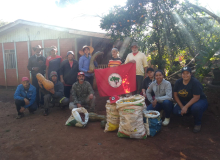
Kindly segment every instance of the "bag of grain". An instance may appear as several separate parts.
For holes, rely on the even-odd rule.
[[[148,111],[144,111],[144,116],[145,118],[143,119],[146,119],[146,123],[144,123],[147,135],[149,136],[153,136],[152,137],[156,135],[161,129],[162,122],[160,117],[160,113],[158,111],[150,110]]]
[[[120,99],[121,98],[117,96],[113,96],[109,98],[111,99],[109,101],[108,99],[105,108],[106,106],[107,122],[108,123],[106,123],[104,132],[110,131],[114,131],[118,130],[119,126],[119,121],[120,119],[118,110],[116,108],[116,101]]]
[[[87,124],[89,119],[89,115],[86,109],[82,107],[78,108],[74,108],[72,109],[72,113],[71,115],[66,122],[65,125],[70,126],[85,127]]]
[[[137,95],[126,98],[122,98],[116,102],[117,106],[116,108],[118,109],[120,117],[120,121],[118,133],[118,137],[133,138],[142,139],[146,139],[147,137],[144,126],[143,119],[143,110],[146,109],[145,101],[145,97],[144,97],[140,95]]]

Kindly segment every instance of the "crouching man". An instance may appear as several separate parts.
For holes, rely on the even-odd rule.
[[[69,107],[70,109],[82,107],[86,108],[89,112],[94,112],[95,106],[95,99],[94,92],[90,83],[86,81],[85,80],[85,76],[83,72],[79,72],[77,77],[78,81],[73,84],[72,89],[72,98],[73,102],[70,103]]]
[[[37,105],[36,101],[35,103],[36,95],[36,88],[32,85],[29,82],[29,78],[27,77],[23,77],[22,80],[22,84],[18,85],[18,86],[14,94],[15,103],[18,114],[19,115],[15,118],[19,119],[23,117],[25,109],[28,109],[30,113],[34,113],[34,111],[36,111],[38,106]]]
[[[58,80],[58,75],[56,71],[52,71],[50,74],[50,77],[52,81],[54,84],[54,90],[50,92],[45,89],[42,84],[38,80],[39,85],[41,89],[41,91],[44,95],[44,106],[45,110],[44,112],[44,116],[47,116],[49,113],[49,108],[50,104],[55,105],[55,104],[59,104],[60,107],[63,108],[69,104],[69,99],[65,97],[64,96],[64,88],[63,84],[59,81]]]

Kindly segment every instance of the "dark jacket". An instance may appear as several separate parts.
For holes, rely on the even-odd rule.
[[[22,84],[18,85],[18,86],[14,94],[14,99],[17,100],[24,100],[24,98],[28,99],[29,100],[29,104],[24,106],[26,108],[27,108],[32,105],[35,101],[36,95],[36,88],[32,85],[30,83],[30,86],[27,92],[25,90]]]
[[[28,69],[31,73],[34,78],[37,73],[41,73],[43,75],[45,74],[46,64],[46,59],[45,57],[41,55],[40,57],[36,57],[36,55],[34,55],[30,57],[28,61],[28,65],[27,67]],[[39,67],[39,70],[37,72],[31,69],[34,67]],[[38,61],[40,59],[44,60],[43,61],[43,62],[42,66]]]
[[[64,88],[63,83],[62,83],[59,81],[58,80],[56,84],[54,84],[54,88],[55,92],[56,93],[52,94],[44,88],[41,88],[41,92],[46,95],[47,94],[51,94],[53,98],[60,98],[64,97]]]
[[[77,81],[77,75],[79,71],[79,65],[77,61],[75,60],[73,60],[73,64],[72,68],[71,68],[68,60],[64,60],[61,64],[60,71],[60,75],[63,75],[63,77],[65,84],[72,85]]]

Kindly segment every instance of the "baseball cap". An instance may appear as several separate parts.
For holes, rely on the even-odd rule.
[[[133,42],[131,45],[132,48],[134,46],[139,47],[137,42]]]
[[[51,46],[51,50],[57,50],[57,47],[55,46]]]
[[[72,51],[68,51],[67,54],[67,56],[71,54],[74,55],[74,52]]]
[[[152,68],[147,68],[146,73],[148,73],[148,71],[153,71],[154,73],[154,69]]]
[[[113,96],[109,98],[111,104],[112,103],[116,103],[116,101],[120,99],[120,97],[116,95]]]
[[[27,77],[22,77],[22,82],[25,81],[29,81],[29,78]]]
[[[187,71],[191,73],[191,68],[187,66],[182,68],[182,72],[181,73],[183,73],[185,71]]]
[[[84,75],[85,76],[84,72],[78,72],[78,77],[80,75]]]
[[[54,76],[58,76],[56,71],[52,71],[50,74],[50,77]]]

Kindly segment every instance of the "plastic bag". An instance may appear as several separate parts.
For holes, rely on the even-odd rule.
[[[78,108],[76,108],[72,109],[72,114],[66,122],[65,125],[69,126],[84,127],[87,125],[89,119],[89,115],[86,109],[82,107]]]
[[[145,134],[145,129],[143,121],[143,109],[146,109],[145,101],[145,97],[144,97],[140,95],[137,95],[126,98],[122,98],[116,102],[117,106],[116,108],[118,109],[120,117],[120,121],[118,133],[118,137],[133,138],[142,139],[146,139],[147,137],[146,132]]]
[[[162,122],[160,117],[160,113],[157,111],[151,110],[149,111],[144,111],[144,116],[146,119],[145,127],[147,135],[149,136],[153,136],[152,137],[156,135],[161,129]]]
[[[107,122],[108,123],[106,123],[104,132],[110,131],[114,131],[118,130],[119,126],[119,123],[120,119],[118,110],[116,108],[116,103],[112,103],[112,105],[108,99],[105,108],[106,106]]]

